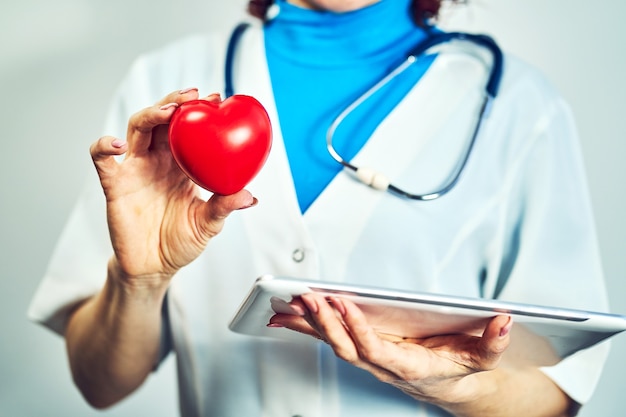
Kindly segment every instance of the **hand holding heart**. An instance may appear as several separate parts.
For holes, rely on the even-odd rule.
[[[200,198],[198,189],[180,169],[171,155],[168,138],[168,124],[175,110],[186,102],[198,99],[197,89],[189,89],[170,94],[154,105],[135,113],[129,120],[126,142],[110,137],[102,137],[92,145],[90,150],[106,198],[108,227],[115,254],[110,265],[114,267],[118,276],[127,281],[136,279],[149,280],[156,283],[167,283],[174,273],[197,257],[204,249],[209,240],[221,231],[225,219],[232,211],[252,206],[256,201],[248,191],[242,190],[228,196],[214,195],[207,202]],[[217,104],[221,100],[217,94],[206,99]],[[126,154],[123,162],[118,162],[114,156]]]

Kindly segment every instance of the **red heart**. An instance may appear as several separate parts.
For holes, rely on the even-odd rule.
[[[221,102],[211,102],[204,100],[194,100],[181,104],[172,115],[169,128],[169,143],[174,159],[185,174],[198,185],[214,193],[225,195],[233,194],[242,189],[258,174],[268,157],[272,142],[272,129],[268,114],[262,105],[254,97],[243,95],[234,95]]]

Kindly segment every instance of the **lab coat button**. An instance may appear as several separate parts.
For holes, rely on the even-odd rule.
[[[305,257],[305,253],[304,249],[300,248],[298,248],[294,250],[292,254],[292,258],[294,262],[299,263],[303,261]]]

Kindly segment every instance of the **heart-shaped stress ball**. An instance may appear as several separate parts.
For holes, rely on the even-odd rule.
[[[272,129],[268,114],[263,106],[254,97],[243,95],[234,95],[221,102],[212,102],[204,100],[194,100],[181,104],[172,115],[169,128],[169,143],[174,159],[185,174],[198,185],[212,192],[223,195],[233,194],[244,188],[258,173],[263,166],[270,152],[272,141]]]

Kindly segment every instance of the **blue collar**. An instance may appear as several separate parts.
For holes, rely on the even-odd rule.
[[[335,67],[353,66],[362,62],[370,65],[377,62],[395,63],[403,54],[398,54],[398,50],[388,46],[406,44],[408,49],[426,36],[424,31],[416,27],[410,14],[411,0],[382,0],[359,10],[342,13],[305,9],[286,2],[285,0],[276,0],[276,6],[280,10],[276,17],[268,22],[265,27],[266,35],[272,40],[265,45],[271,49],[271,53],[304,66]]]

